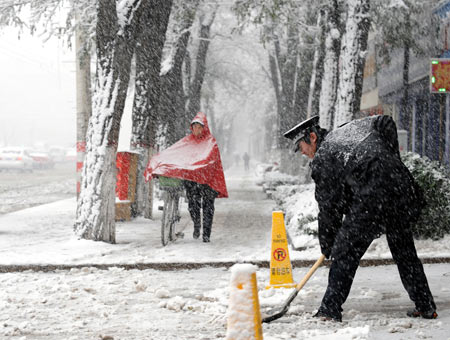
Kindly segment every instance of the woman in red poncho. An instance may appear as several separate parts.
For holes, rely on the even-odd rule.
[[[156,155],[150,160],[145,173],[146,179],[150,180],[153,176],[158,175],[183,179],[188,200],[189,211],[194,224],[193,238],[198,239],[202,228],[201,217],[201,210],[203,210],[203,242],[210,242],[211,231],[214,213],[214,201],[216,197],[220,198],[224,198],[228,197],[221,159],[219,150],[215,139],[210,132],[205,114],[200,111],[192,121],[190,127],[192,133],[177,142],[168,148]]]

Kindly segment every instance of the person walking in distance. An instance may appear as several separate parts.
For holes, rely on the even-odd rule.
[[[250,158],[247,152],[245,152],[243,156],[244,163],[244,167],[245,171],[248,171],[249,169],[249,164]]]
[[[409,317],[437,318],[436,307],[422,264],[417,255],[413,239],[412,226],[417,222],[424,204],[423,193],[406,167],[401,161],[396,126],[391,117],[385,116],[368,117],[352,121],[330,132],[320,127],[317,115],[288,130],[283,136],[294,141],[294,152],[300,151],[312,160],[310,164],[312,177],[315,183],[315,197],[319,205],[318,226],[319,241],[322,253],[331,260],[327,289],[323,297],[320,307],[315,315],[323,320],[342,321],[342,306],[348,297],[357,268],[360,260],[374,239],[385,233],[390,250],[399,272],[404,287],[416,307],[406,312]]]

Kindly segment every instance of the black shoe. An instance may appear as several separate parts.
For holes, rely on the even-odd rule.
[[[313,317],[318,318],[322,321],[329,321],[342,322],[342,318],[341,317],[337,317],[333,316],[327,314],[322,311],[318,311]]]
[[[207,243],[210,242],[210,237],[206,236],[203,236],[203,242]]]
[[[194,229],[193,236],[194,239],[198,239],[200,235],[200,230],[198,229]]]
[[[438,315],[434,309],[431,309],[427,311],[423,312],[415,308],[415,309],[407,311],[407,316],[416,318],[417,317],[421,317],[427,319],[435,319],[439,316]]]

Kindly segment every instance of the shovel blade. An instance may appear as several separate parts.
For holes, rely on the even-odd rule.
[[[270,310],[266,313],[262,314],[262,323],[268,323],[275,320],[280,318],[288,311],[289,307],[290,306],[283,306],[275,308],[274,308]]]

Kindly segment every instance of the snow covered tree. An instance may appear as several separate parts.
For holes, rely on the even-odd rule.
[[[161,94],[159,106],[160,120],[164,138],[164,144],[169,145],[184,137],[189,130],[189,124],[195,113],[201,109],[201,91],[206,72],[206,63],[208,50],[211,39],[210,35],[211,27],[214,21],[217,10],[220,2],[203,2],[199,0],[191,0],[187,1],[175,0],[169,24],[168,37],[166,41],[163,65],[161,74]]]
[[[241,0],[236,2],[236,12],[242,17],[250,17],[254,23],[264,24],[263,38],[273,44],[271,56],[269,57],[271,73],[278,104],[280,147],[287,147],[287,141],[281,137],[281,133],[306,116],[305,110],[313,115],[314,94],[310,95],[309,91],[320,92],[319,102],[315,102],[323,126],[330,129],[352,119],[359,110],[368,33],[370,26],[370,0],[331,0],[311,2],[307,1],[299,3],[294,1],[251,1]],[[315,57],[304,53],[308,40],[308,33],[318,24],[322,27],[314,31],[314,43],[317,48]],[[291,98],[291,94],[298,100],[309,96],[308,102],[298,106],[293,105],[296,99]],[[305,89],[302,78],[309,78],[309,86]],[[301,16],[307,12],[310,22]],[[321,46],[324,46],[325,54],[322,60]],[[301,62],[292,64],[293,56]],[[282,36],[288,37],[280,44]],[[307,57],[302,61],[302,55]],[[319,18],[319,12],[323,17]],[[320,86],[316,83],[320,80]],[[310,63],[305,64],[309,59]]]
[[[281,132],[286,131],[299,120],[294,118],[295,116],[293,111],[294,107],[297,70],[298,50],[299,43],[298,32],[298,28],[293,19],[298,15],[296,11],[293,11],[288,14],[287,20],[286,51],[284,55],[281,51],[278,34],[274,40],[276,56],[280,73],[281,99],[280,126]],[[280,141],[280,145],[285,148],[289,147],[288,141],[283,137]]]
[[[297,77],[295,87],[295,97],[293,111],[294,120],[293,125],[297,121],[305,119],[311,115],[311,111],[308,111],[308,105],[312,105],[317,106],[317,100],[310,103],[310,97],[315,93],[316,79],[321,79],[323,68],[320,60],[322,56],[318,56],[323,44],[321,44],[322,32],[317,25],[321,23],[322,17],[320,14],[322,8],[308,1],[300,15],[302,25],[299,26],[299,32],[298,65]],[[317,60],[315,58],[317,51]],[[312,88],[310,84],[314,84]]]
[[[287,140],[282,137],[282,133],[306,117],[313,60],[312,54],[318,39],[314,38],[320,30],[316,30],[316,20],[322,1],[310,1],[300,2],[287,0],[283,1],[276,0],[266,1],[260,0],[256,1],[240,0],[235,3],[234,9],[243,27],[250,22],[261,26],[262,41],[266,44],[269,55],[270,74],[277,103],[278,119],[278,147],[285,148],[289,146]]]
[[[95,35],[96,13],[96,8],[97,0],[0,0],[0,28],[3,26],[13,26],[19,28],[19,37],[21,31],[27,29],[32,34],[38,33],[42,40],[45,41],[54,36],[61,39],[65,38],[66,43],[70,48],[72,43],[71,39],[75,34],[77,30],[81,27],[89,39],[86,39],[84,48],[88,51],[93,42],[91,38]],[[79,15],[79,20],[74,19]],[[66,19],[61,22],[61,18]]]
[[[51,35],[55,33],[52,26],[53,22],[52,20],[55,13],[59,11],[64,0],[3,0],[0,4],[0,26],[15,26],[20,29],[29,28],[32,34],[36,29],[36,25],[38,24],[42,25],[42,29],[46,34]],[[25,21],[22,16],[22,12],[25,8],[30,10],[30,15],[29,19]]]
[[[324,59],[326,51],[325,48],[325,41],[327,21],[326,18],[327,18],[326,13],[323,7],[319,9],[317,18],[315,42],[316,47],[315,48],[313,60],[312,70],[309,88],[307,108],[307,117],[311,117],[313,114],[317,114],[319,111],[319,104],[320,94],[322,86],[322,82],[324,71]]]
[[[340,55],[341,61],[341,68],[339,76],[338,90],[336,110],[334,122],[334,128],[335,128],[355,118],[355,114],[359,112],[362,88],[363,73],[367,48],[367,42],[370,25],[370,0],[347,0],[347,7],[348,5],[345,32],[342,38]]]
[[[201,106],[200,110],[206,113],[210,128],[218,143],[225,166],[232,164],[232,156],[235,152],[241,154],[246,151],[251,154],[253,159],[263,155],[264,119],[269,103],[273,103],[274,99],[269,81],[267,59],[267,54],[259,40],[259,28],[251,26],[246,27],[241,34],[235,30],[237,19],[229,5],[220,5],[217,11],[214,22],[210,31],[210,42],[206,62],[204,82],[201,93]],[[193,40],[189,47],[190,54],[194,56],[198,50],[198,43],[196,37],[200,27],[196,26],[193,31]],[[252,141],[257,141],[261,148],[261,151],[253,146]],[[272,104],[270,106],[273,114],[274,113]]]
[[[201,92],[206,70],[206,61],[210,39],[210,35],[211,27],[214,21],[218,7],[218,3],[211,5],[207,5],[207,7],[202,9],[199,18],[199,26],[198,47],[195,60],[195,73],[189,85],[189,92],[187,108],[187,118],[194,117],[197,112],[200,111]]]
[[[17,4],[17,1],[6,1],[0,4],[0,27],[5,26],[17,26],[21,28],[27,24],[21,19],[20,15],[20,11],[24,5],[22,4]]]
[[[136,27],[141,14],[143,2],[137,0],[123,1],[118,6],[115,0],[99,0],[97,8],[96,43],[97,64],[96,85],[93,101],[93,111],[87,131],[86,158],[83,169],[83,174],[74,230],[79,237],[98,241],[115,243],[115,185],[116,175],[115,164],[120,125],[130,77],[130,67],[136,39]]]
[[[183,67],[187,53],[188,44],[191,33],[191,28],[194,22],[199,4],[199,0],[175,0],[170,19],[168,37],[165,48],[168,51],[163,62],[162,70],[161,89],[161,93],[159,105],[159,112],[161,119],[161,123],[165,132],[165,141],[167,145],[171,145],[181,138],[185,136],[190,121],[186,115],[185,103],[186,105],[185,82],[183,72]]]
[[[92,113],[92,100],[91,77],[91,52],[92,39],[88,38],[92,35],[92,29],[93,25],[88,23],[95,22],[95,8],[89,7],[82,7],[83,3],[79,2],[73,4],[72,10],[75,14],[75,53],[76,75],[76,96],[77,100],[76,104],[77,116],[76,139],[77,161],[76,169],[77,179],[77,199],[81,189],[81,177],[82,167],[84,163],[86,147],[86,138],[88,123]]]
[[[172,6],[172,0],[163,1],[152,0],[145,2],[137,29],[139,33],[136,44],[135,61],[136,65],[135,92],[132,113],[132,131],[130,145],[131,150],[137,151],[140,155],[137,173],[137,183],[136,198],[132,206],[133,215],[140,215],[144,213],[145,218],[151,218],[152,212],[151,188],[150,184],[146,184],[143,174],[149,159],[156,150],[156,135],[158,122],[162,119],[158,116],[158,107],[161,90],[160,72],[161,68],[162,55],[169,18]]]
[[[341,43],[342,30],[341,25],[341,18],[342,6],[338,0],[331,0],[324,8],[324,25],[323,29],[325,33],[325,54],[323,62],[323,76],[321,80],[319,107],[320,125],[326,129],[331,129],[333,125],[339,77],[339,62]]]

